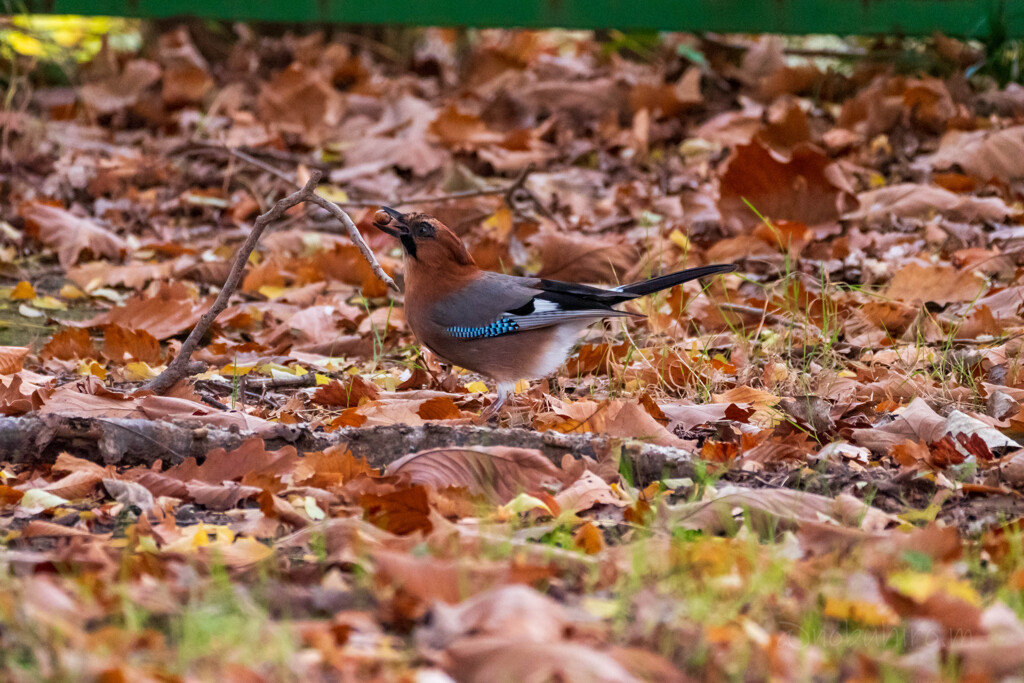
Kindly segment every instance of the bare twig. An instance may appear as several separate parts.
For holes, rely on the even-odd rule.
[[[386,205],[393,208],[413,204],[431,204],[482,196],[503,195],[508,205],[514,207],[513,200],[516,193],[522,191],[527,193],[526,199],[532,202],[539,211],[550,217],[550,215],[535,196],[524,187],[525,179],[535,169],[532,163],[508,186],[500,187],[487,187],[441,194],[413,196],[392,201],[384,199],[374,200],[356,200],[333,203],[341,207],[372,208]],[[298,187],[298,181],[290,175],[240,149],[225,147],[227,153]]]
[[[352,240],[372,267],[374,274],[391,288],[397,291],[397,285],[383,270],[348,215],[333,203],[317,195],[315,191],[321,177],[320,170],[313,170],[308,181],[300,190],[280,200],[266,212],[258,217],[245,241],[237,252],[230,273],[212,306],[199,320],[186,339],[177,355],[163,372],[144,386],[144,390],[163,393],[189,373],[191,356],[215,319],[226,307],[231,296],[235,291],[240,281],[249,257],[267,226],[279,218],[289,209],[305,201],[313,202],[330,212],[344,224]]]
[[[790,323],[787,319],[783,317],[769,312],[760,308],[731,303],[719,303],[718,306],[721,310],[744,315],[749,315],[761,317],[767,322],[771,324],[784,325]]]
[[[255,157],[262,157],[279,161],[293,165],[300,164],[326,172],[331,169],[331,164],[317,161],[306,156],[268,148],[257,148],[246,146],[235,148],[230,148],[225,145],[201,141],[191,141],[173,149],[168,154],[173,155],[226,154],[231,154],[234,149]]]
[[[301,187],[294,177],[259,159],[238,148],[225,147],[229,155],[238,158],[279,178],[297,187]]]

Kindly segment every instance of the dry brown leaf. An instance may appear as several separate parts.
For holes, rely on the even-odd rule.
[[[22,375],[25,371],[23,371],[10,378],[6,384],[0,381],[0,414],[7,416],[22,415],[31,411],[40,409],[52,391],[52,387],[45,387],[37,386],[25,381]]]
[[[189,481],[185,483],[186,496],[197,504],[214,511],[224,511],[233,509],[243,500],[257,498],[263,491],[257,487],[243,485],[233,482],[214,484],[198,481]]]
[[[319,72],[300,63],[295,62],[261,86],[257,102],[257,108],[260,120],[284,132],[299,136],[308,144],[317,145],[334,132],[340,121],[344,106],[343,97]]]
[[[884,225],[892,221],[892,217],[925,220],[940,215],[949,220],[970,222],[979,221],[997,222],[1020,214],[1019,209],[1008,206],[1004,201],[996,197],[978,197],[956,194],[938,186],[910,183],[902,183],[857,194],[861,208],[843,217],[852,220],[863,220],[870,225]]]
[[[446,396],[441,396],[428,399],[420,403],[416,411],[417,415],[424,420],[445,420],[458,419],[464,416],[462,412],[450,397]]]
[[[123,258],[129,249],[127,243],[115,234],[89,220],[81,218],[61,208],[36,202],[22,204],[19,211],[26,222],[29,234],[56,251],[61,266],[66,270],[77,263],[84,251],[97,257],[103,256],[116,260]]]
[[[137,482],[120,480],[111,478],[106,478],[101,481],[109,496],[119,503],[136,507],[146,513],[155,506],[155,501],[152,493],[146,488]]]
[[[23,363],[30,350],[28,347],[18,346],[0,346],[0,374],[7,375],[18,373],[23,369]]]
[[[292,478],[294,484],[325,488],[341,485],[361,475],[374,477],[379,475],[378,469],[372,467],[363,459],[357,458],[345,446],[335,445],[322,452],[305,453],[296,466]]]
[[[607,482],[593,472],[588,470],[562,491],[558,492],[554,497],[561,510],[579,513],[588,510],[597,505],[610,505],[621,508],[628,506],[628,502],[616,496]]]
[[[197,464],[196,458],[189,458],[180,464],[165,471],[163,475],[185,481],[195,480],[211,484],[219,484],[226,481],[244,480],[261,475],[281,477],[292,473],[300,462],[296,449],[290,445],[276,451],[266,451],[264,439],[258,438],[250,438],[237,448],[230,451],[220,448],[212,450],[207,454],[202,464]]]
[[[100,483],[108,474],[101,467],[96,470],[88,470],[84,469],[73,471],[57,480],[37,488],[70,500],[82,499],[92,494]]]
[[[451,661],[450,672],[456,679],[465,683],[490,683],[501,680],[530,681],[560,681],[564,683],[640,683],[640,679],[635,677],[609,655],[581,644],[564,641],[538,643],[501,637],[481,637],[464,638],[449,646],[447,653]]]
[[[79,94],[84,104],[98,114],[111,114],[134,105],[149,86],[154,84],[160,79],[161,71],[159,64],[143,59],[132,59],[125,66],[121,73],[99,81],[85,84],[79,90]]]
[[[488,130],[487,126],[478,116],[460,111],[455,105],[450,104],[438,113],[437,117],[431,123],[428,129],[445,146],[455,149],[473,149],[480,146],[498,143],[502,141],[503,135]]]
[[[358,406],[363,398],[372,401],[376,399],[380,391],[377,386],[358,375],[352,375],[343,383],[338,380],[333,380],[328,384],[318,387],[312,397],[313,401],[321,405],[337,407],[351,407]]]
[[[134,331],[126,329],[118,325],[113,324],[104,326],[104,334],[103,355],[109,360],[116,363],[126,363],[132,361],[144,362],[150,365],[159,365],[162,361],[162,353],[159,342],[147,332],[143,330]]]
[[[634,85],[629,94],[629,103],[634,112],[646,109],[657,118],[667,118],[674,117],[687,110],[692,109],[704,103],[704,99],[700,90],[701,70],[696,67],[691,67],[674,83],[645,82]]]
[[[171,107],[176,107],[200,103],[213,88],[215,84],[212,78],[206,70],[196,65],[185,64],[179,66],[169,67],[164,73],[162,83],[162,96],[164,103]]]
[[[27,538],[52,537],[60,538],[75,537],[102,538],[107,535],[94,535],[87,530],[76,527],[70,527],[48,521],[35,519],[26,524],[21,533],[22,537]]]
[[[892,299],[917,306],[925,302],[947,303],[973,301],[979,297],[986,287],[985,280],[969,270],[958,270],[945,266],[910,263],[897,270],[885,291],[885,295]]]
[[[175,273],[176,264],[173,260],[156,263],[146,263],[132,262],[122,265],[113,265],[105,261],[92,261],[67,270],[67,278],[82,289],[91,291],[97,287],[110,286],[121,286],[131,289],[141,289],[150,282],[168,279]],[[211,267],[216,264],[203,264]],[[221,277],[220,284],[225,279]]]
[[[429,450],[404,456],[388,466],[386,473],[390,475],[407,474],[413,483],[426,485],[438,490],[448,487],[466,487],[472,494],[485,496],[494,503],[504,504],[522,492],[535,492],[558,487],[561,481],[561,471],[540,451],[507,447],[447,448]]]
[[[1024,178],[1024,126],[1018,125],[998,130],[988,130],[970,131],[954,130],[943,136],[938,150],[933,154],[921,157],[916,163],[939,171],[959,168],[981,182],[995,181],[1005,183]]]
[[[901,523],[897,517],[867,505],[845,493],[834,498],[788,489],[757,489],[727,485],[718,490],[710,500],[671,506],[672,524],[713,533],[733,531],[737,528],[736,514],[748,515],[752,523],[761,530],[769,530],[779,524],[798,527],[802,522],[821,522],[824,518],[841,525],[858,527],[866,531],[879,531]]]
[[[477,594],[455,605],[438,602],[431,609],[431,620],[417,632],[417,641],[439,649],[462,637],[470,635],[489,635],[540,642],[558,641],[573,623],[565,607],[553,599],[528,586],[522,585],[505,585]]]
[[[646,411],[640,402],[618,399],[598,402],[585,400],[575,402],[561,401],[551,398],[552,413],[537,416],[539,427],[551,428],[564,433],[593,432],[614,437],[633,438],[664,446],[682,447],[687,444],[669,432]]]
[[[839,197],[848,189],[834,163],[818,148],[805,144],[794,147],[788,156],[783,156],[756,141],[735,148],[721,177],[718,206],[724,222],[735,231],[747,231],[762,221],[747,205],[747,201],[762,215],[771,220],[787,220],[811,226],[834,222],[840,217]]]
[[[364,494],[359,497],[359,504],[364,510],[364,516],[366,520],[383,529],[397,535],[406,535],[418,531],[428,533],[434,528],[430,518],[431,512],[425,487],[416,485],[381,495],[371,494]]]
[[[475,557],[455,560],[426,557],[417,557],[409,553],[384,550],[379,550],[372,553],[377,569],[381,576],[393,582],[415,597],[426,602],[440,601],[455,604],[473,595],[503,584],[532,584],[550,577],[553,570],[546,566],[525,564],[514,561],[493,561]]]
[[[635,265],[638,254],[635,244],[620,238],[602,238],[590,235],[586,236],[559,232],[541,232],[529,238],[528,244],[537,250],[542,265],[536,276],[560,281],[589,283],[598,282],[620,282],[623,275]]]
[[[189,295],[188,288],[182,283],[162,285],[155,296],[149,297],[142,294],[133,297],[125,303],[89,320],[77,322],[76,326],[87,327],[108,324],[115,324],[130,330],[142,330],[160,341],[192,328],[209,308],[209,301],[203,300],[195,301]]]
[[[54,358],[61,360],[93,359],[98,358],[99,354],[90,337],[88,330],[79,328],[65,328],[55,333],[40,350],[40,358],[44,360]]]

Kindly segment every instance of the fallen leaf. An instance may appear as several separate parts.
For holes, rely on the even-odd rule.
[[[29,233],[45,245],[56,250],[61,267],[66,270],[77,263],[84,251],[97,257],[104,256],[119,261],[128,251],[128,244],[115,234],[86,219],[80,218],[63,209],[45,204],[32,202],[21,205],[19,212],[26,222]]]
[[[358,375],[351,375],[344,383],[333,379],[329,384],[318,387],[312,397],[315,402],[325,406],[348,407],[354,407],[359,405],[363,398],[371,401],[376,399],[380,391],[377,386]]]
[[[580,644],[564,641],[539,643],[505,638],[480,636],[462,639],[449,646],[447,653],[451,660],[450,673],[458,680],[467,683],[489,683],[500,680],[533,681],[562,681],[566,683],[640,683],[638,679],[607,654]]]
[[[406,535],[418,531],[428,533],[434,528],[430,518],[431,513],[425,487],[416,485],[382,495],[366,494],[359,496],[359,504],[364,510],[364,516],[366,520],[381,528],[397,535]]]
[[[734,486],[726,486],[717,491],[710,500],[670,506],[673,523],[691,529],[699,529],[709,533],[728,532],[737,528],[736,515],[749,515],[752,523],[763,531],[779,524],[799,526],[801,522],[818,522],[827,519],[839,525],[858,527],[867,531],[877,531],[900,523],[899,518],[867,505],[845,493],[833,498],[787,489],[756,489]]]
[[[84,103],[98,114],[110,114],[127,108],[135,104],[146,89],[157,82],[162,74],[158,64],[144,59],[131,59],[124,67],[122,72],[99,81],[84,84],[78,91]]]
[[[0,346],[0,374],[8,375],[20,372],[23,368],[23,363],[30,350],[28,347],[14,346]]]
[[[472,494],[480,495],[497,504],[504,504],[522,492],[533,492],[560,486],[560,470],[542,453],[535,450],[505,447],[475,448],[445,448],[429,450],[405,456],[388,465],[387,475],[407,474],[413,483],[430,486],[437,490],[449,487],[467,487]]]
[[[533,584],[551,577],[551,569],[546,566],[520,563],[514,560],[498,561],[479,558],[469,558],[455,560],[426,557],[417,557],[408,553],[386,550],[377,550],[372,555],[376,568],[382,577],[396,584],[419,599],[428,602],[440,601],[455,604],[471,596],[504,584]]]
[[[563,281],[588,283],[601,282],[618,282],[636,264],[637,254],[635,246],[620,238],[601,238],[590,235],[586,236],[557,232],[541,232],[529,238],[528,244],[537,250],[541,263],[538,277]]]
[[[817,148],[806,144],[794,147],[787,158],[755,141],[735,148],[721,177],[718,207],[724,220],[734,231],[745,232],[762,221],[746,203],[748,202],[768,220],[785,220],[812,226],[837,221],[840,215],[839,198],[847,189],[832,161]]]
[[[971,222],[980,221],[999,222],[1019,214],[1019,210],[1009,206],[1002,200],[996,197],[978,197],[956,194],[938,186],[910,183],[902,183],[857,194],[860,208],[842,217],[847,220],[862,220],[871,225],[881,225],[891,221],[893,217],[926,220],[942,214],[948,220]]]

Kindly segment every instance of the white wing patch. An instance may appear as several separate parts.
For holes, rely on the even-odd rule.
[[[548,327],[572,321],[585,321],[592,322],[599,319],[611,317],[634,317],[635,314],[621,311],[604,309],[578,310],[563,310],[556,304],[552,304],[552,308],[545,310],[538,310],[526,315],[508,315],[504,317],[516,323],[518,330],[527,330]],[[540,302],[535,301],[535,306]]]

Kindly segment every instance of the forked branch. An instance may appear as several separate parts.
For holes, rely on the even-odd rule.
[[[237,252],[229,274],[210,309],[201,317],[184,342],[179,352],[162,373],[141,388],[161,395],[191,372],[191,356],[217,316],[224,310],[240,282],[250,256],[268,225],[277,220],[289,209],[305,201],[310,201],[322,207],[343,223],[351,239],[371,266],[375,275],[392,289],[398,291],[397,285],[383,270],[351,219],[345,212],[332,202],[315,193],[322,175],[319,170],[312,170],[308,180],[301,189],[283,198],[255,220],[251,231]]]

